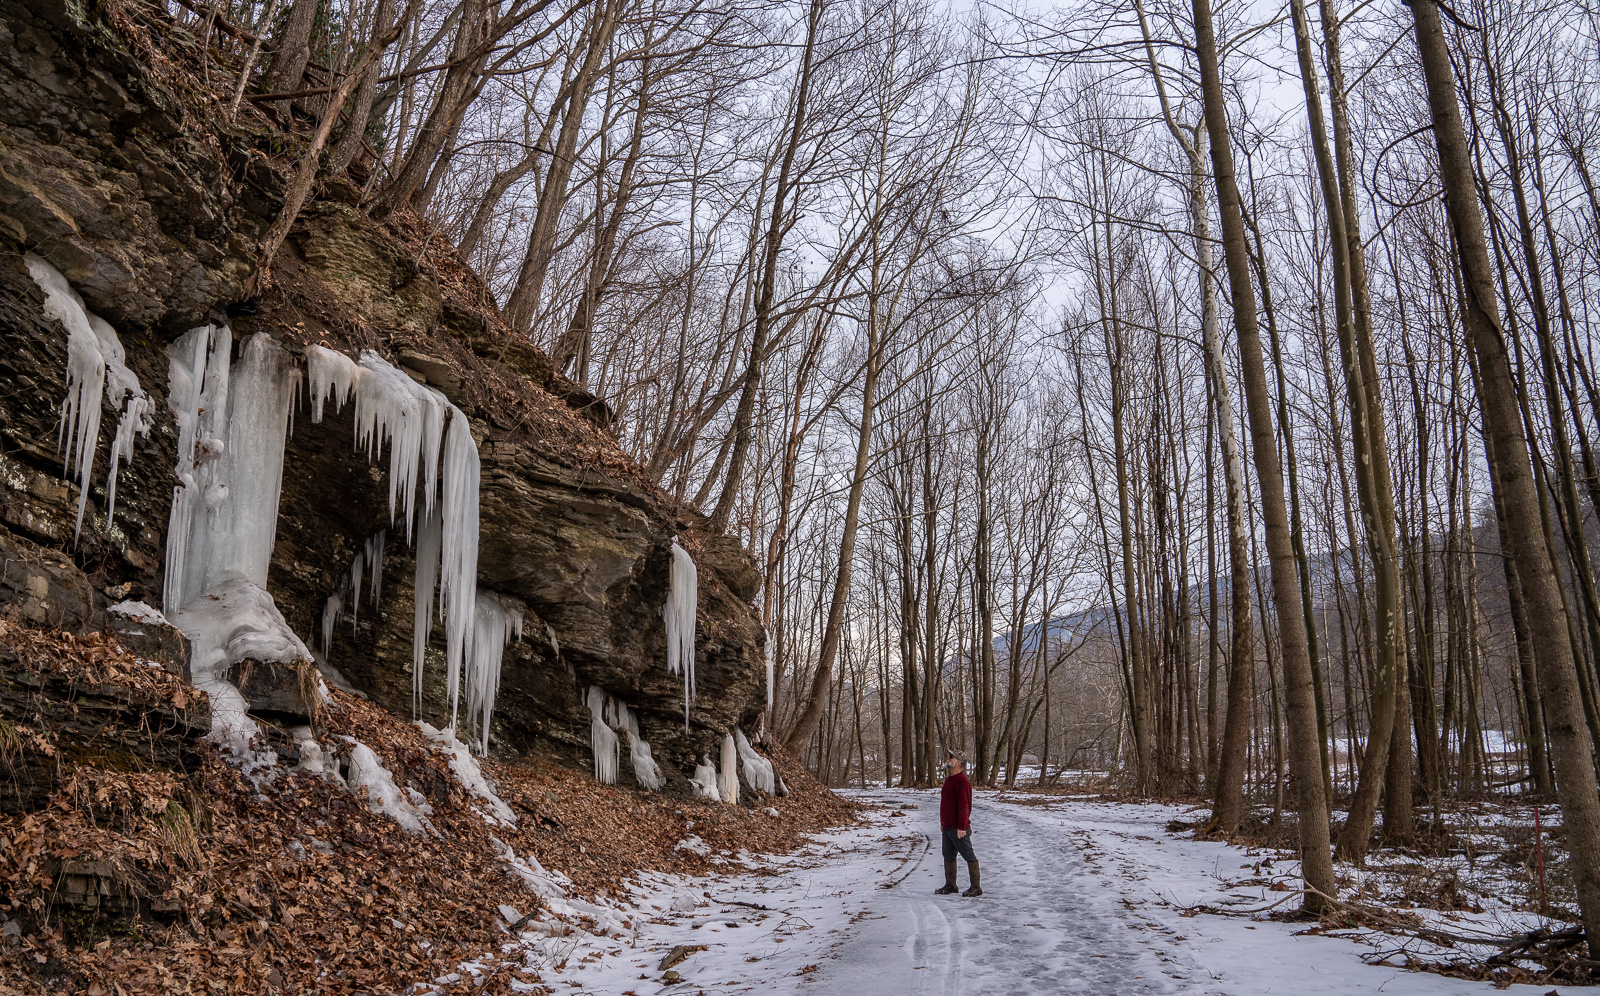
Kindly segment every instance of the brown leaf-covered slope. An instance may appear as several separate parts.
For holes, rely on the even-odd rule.
[[[79,638],[0,622],[0,679],[16,692],[0,729],[0,752],[9,767],[50,768],[58,776],[46,800],[28,813],[0,805],[0,993],[390,993],[437,978],[506,941],[496,913],[502,902],[528,914],[539,900],[513,873],[492,837],[570,877],[574,893],[592,897],[640,869],[695,875],[713,870],[706,858],[674,846],[692,830],[715,850],[781,851],[798,845],[805,833],[852,819],[853,811],[781,754],[774,758],[792,793],[754,806],[732,806],[598,785],[581,772],[490,761],[484,769],[518,817],[515,827],[492,826],[476,812],[439,751],[415,728],[358,697],[335,692],[317,731],[326,745],[351,737],[371,747],[400,784],[427,797],[434,835],[411,835],[338,782],[281,768],[271,783],[255,786],[199,739],[204,726],[157,730],[150,719],[205,709],[204,698],[182,680],[139,660],[102,635]],[[67,715],[68,689],[124,704],[112,725],[146,732],[108,751]],[[527,974],[499,973],[477,992],[510,992],[512,981],[537,982]],[[184,750],[159,757],[146,752],[177,740]],[[15,802],[19,787],[10,783],[0,795]]]

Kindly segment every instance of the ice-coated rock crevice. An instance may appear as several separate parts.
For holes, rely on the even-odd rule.
[[[108,458],[106,520],[114,514],[119,465],[132,460],[135,437],[149,435],[156,404],[142,389],[137,376],[126,366],[124,350],[113,326],[88,310],[65,277],[48,262],[30,252],[23,258],[31,277],[45,294],[43,314],[58,321],[68,332],[67,388],[57,440],[65,469],[75,469],[79,490],[74,539],[81,533],[92,469],[98,448],[102,396],[113,409],[122,409]]]

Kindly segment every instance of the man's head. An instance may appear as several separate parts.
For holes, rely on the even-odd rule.
[[[953,750],[949,750],[946,756],[945,765],[948,773],[952,774],[960,772],[964,770],[964,760],[960,754]]]

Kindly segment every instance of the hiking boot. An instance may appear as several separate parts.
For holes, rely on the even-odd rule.
[[[977,861],[968,861],[968,866],[970,881],[970,886],[962,895],[966,897],[979,897],[983,895],[980,885],[980,869]]]
[[[957,884],[957,865],[955,861],[948,861],[944,862],[945,870],[945,884],[934,891],[938,895],[956,894],[959,890]]]

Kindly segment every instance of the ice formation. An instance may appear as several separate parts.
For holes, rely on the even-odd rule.
[[[298,726],[291,730],[300,758],[295,770],[305,774],[324,778],[337,774],[337,767],[332,758],[328,756],[316,739],[313,732],[309,726]]]
[[[335,410],[354,399],[355,443],[375,462],[386,444],[389,449],[390,520],[403,515],[407,538],[417,542],[413,677],[414,704],[419,710],[426,642],[431,632],[435,581],[446,632],[447,684],[453,723],[463,683],[467,689],[468,713],[477,720],[481,734],[480,749],[486,752],[494,698],[507,631],[520,635],[522,608],[496,596],[486,604],[476,591],[479,519],[479,457],[465,416],[436,391],[421,384],[372,351],[364,351],[358,361],[318,345],[305,351],[313,421],[320,421],[330,398]],[[501,636],[476,647],[476,632],[497,633]]]
[[[413,791],[402,792],[394,781],[392,776],[370,748],[358,741],[352,741],[347,783],[351,791],[358,794],[365,788],[368,807],[372,812],[387,814],[409,832],[419,835],[433,831],[428,817],[432,809],[421,796]]]
[[[387,531],[382,529],[365,541],[353,557],[351,567],[342,577],[334,593],[325,602],[321,618],[323,663],[330,657],[333,629],[339,618],[348,607],[354,635],[359,616],[361,596],[364,582],[370,586],[370,600],[376,608],[381,597],[382,577]]]
[[[241,694],[225,677],[232,666],[248,659],[294,666],[312,659],[309,651],[289,627],[265,588],[275,533],[289,411],[298,388],[299,374],[288,355],[265,335],[250,337],[237,364],[230,364],[232,337],[227,327],[204,326],[190,331],[169,347],[169,399],[179,430],[177,478],[168,526],[164,607],[170,619],[191,641],[191,669],[195,685],[208,693],[212,704],[212,737],[249,771],[273,764],[273,752],[253,750],[251,739],[259,732]]]
[[[432,608],[439,568],[442,533],[442,509],[436,504],[432,510],[424,513],[416,542],[414,589],[413,674],[413,716],[419,715],[421,710],[426,649],[432,631],[433,613]]]
[[[685,693],[684,705],[685,729],[689,729],[689,709],[696,695],[695,680],[695,635],[697,592],[697,573],[692,558],[674,539],[671,545],[671,559],[668,594],[662,613],[664,619],[667,645],[667,663],[670,674],[683,673]]]
[[[720,769],[718,773],[718,789],[722,801],[732,804],[739,802],[738,754],[734,737],[730,734],[724,736],[721,747]]]
[[[464,673],[468,716],[477,724],[480,737],[480,753],[487,755],[494,702],[497,693],[505,646],[513,636],[521,640],[525,607],[519,600],[489,592],[479,591],[477,597],[474,632],[470,646],[470,656]],[[449,689],[452,719],[456,716],[457,690],[453,679]]]
[[[666,779],[653,757],[649,743],[642,738],[636,717],[626,704],[595,686],[590,686],[586,701],[591,713],[591,741],[597,779],[606,783],[615,783],[619,742],[616,731],[620,730],[627,738],[632,769],[639,787],[658,792],[666,783]]]
[[[697,797],[704,798],[714,801],[720,801],[721,797],[718,784],[719,780],[716,768],[703,754],[690,779],[690,783]]]
[[[417,726],[428,739],[436,744],[441,751],[450,757],[449,766],[458,781],[484,808],[481,812],[493,822],[513,826],[517,819],[515,814],[505,802],[501,800],[482,773],[481,769],[468,748],[455,737],[453,729],[439,730],[424,722],[418,722]]]
[[[753,790],[771,795],[775,793],[775,772],[771,761],[756,752],[741,729],[735,728],[734,738],[741,765],[741,774],[746,784]]]
[[[603,784],[614,784],[617,778],[618,756],[618,738],[605,719],[607,695],[599,686],[590,686],[586,699],[591,716],[591,743],[594,768],[596,779]]]
[[[567,896],[566,886],[571,884],[571,880],[559,871],[547,871],[531,853],[524,858],[518,856],[513,848],[495,836],[490,839],[500,850],[501,856],[530,890],[546,900],[564,900]]]
[[[630,751],[630,758],[635,778],[640,787],[650,791],[658,791],[665,786],[666,780],[658,764],[654,761],[649,743],[640,736],[636,729],[628,729],[627,734]]]
[[[154,401],[143,391],[137,376],[126,366],[124,350],[113,327],[89,310],[64,276],[44,259],[30,253],[23,258],[31,276],[45,294],[43,314],[60,322],[68,334],[67,389],[58,436],[64,468],[72,467],[75,456],[79,493],[74,538],[80,533],[87,500],[89,479],[98,447],[102,396],[114,408],[122,409],[108,461],[107,488],[107,520],[113,515],[119,464],[132,460],[134,437],[148,435],[155,409]]]

